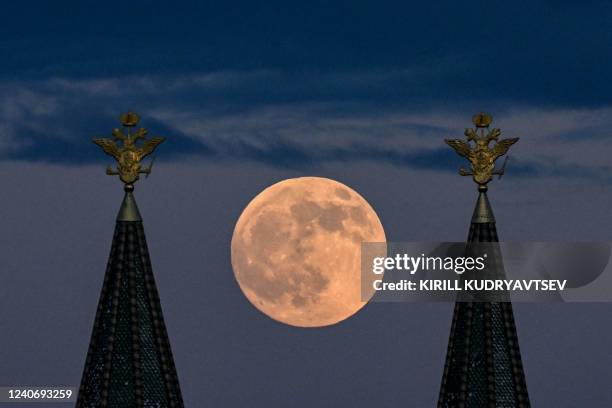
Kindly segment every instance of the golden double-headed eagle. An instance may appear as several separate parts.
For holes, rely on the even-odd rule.
[[[445,139],[445,142],[450,146],[461,156],[467,158],[470,162],[471,171],[460,168],[459,173],[464,176],[471,175],[476,183],[480,186],[485,186],[492,178],[494,174],[500,176],[504,174],[504,166],[499,170],[495,170],[495,160],[507,153],[510,147],[520,139],[518,138],[498,139],[501,134],[501,130],[496,128],[492,129],[485,134],[485,129],[488,128],[492,120],[492,116],[482,113],[473,116],[472,120],[477,129],[466,129],[465,134],[467,141],[459,139]],[[495,142],[491,148],[490,145],[492,141]],[[473,147],[469,142],[474,142]]]
[[[144,128],[139,128],[133,133],[131,129],[138,124],[139,118],[134,112],[129,112],[121,115],[121,121],[127,132],[117,128],[112,131],[113,139],[101,138],[93,139],[94,143],[101,147],[104,152],[117,160],[117,170],[113,170],[110,166],[106,169],[106,174],[111,175],[118,175],[126,185],[131,186],[139,179],[140,174],[146,174],[147,176],[151,173],[152,163],[147,169],[142,169],[141,162],[144,158],[152,153],[165,139],[164,137],[154,137],[145,141],[148,131]],[[142,140],[143,141],[138,147],[137,142]],[[118,141],[122,142],[122,146],[117,145]]]

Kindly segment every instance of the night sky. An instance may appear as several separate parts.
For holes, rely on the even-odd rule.
[[[0,386],[79,385],[122,192],[121,183],[103,173],[110,160],[89,140],[109,136],[121,113],[131,108],[142,115],[142,126],[169,139],[157,149],[153,175],[137,184],[136,190],[186,407],[432,407],[437,401],[452,314],[453,304],[374,303],[339,325],[320,329],[297,329],[269,319],[250,305],[234,280],[229,255],[231,234],[242,209],[260,190],[287,177],[318,176],[333,178],[354,188],[376,209],[390,241],[465,241],[477,193],[473,181],[456,173],[462,161],[442,140],[462,137],[473,113],[489,111],[505,136],[522,138],[511,150],[506,177],[491,183],[489,192],[501,241],[609,241],[612,235],[612,27],[612,4],[598,1],[496,2],[306,2],[140,2],[20,2],[3,5],[0,28],[0,274]],[[610,374],[612,363],[612,308],[611,304],[515,304],[515,314],[529,394],[534,407],[611,407]]]

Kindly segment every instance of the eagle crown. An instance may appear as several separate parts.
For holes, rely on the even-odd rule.
[[[500,157],[506,154],[509,148],[520,139],[518,138],[498,139],[501,134],[501,129],[494,128],[487,132],[487,130],[492,121],[492,117],[484,112],[473,116],[472,121],[476,128],[466,128],[464,134],[468,141],[457,139],[445,139],[445,142],[455,150],[457,154],[468,159],[470,162],[471,172],[463,168],[459,168],[459,174],[463,176],[471,175],[473,179],[479,186],[479,190],[486,191],[487,187],[487,183],[491,180],[493,175],[497,175],[501,178],[505,171],[505,166],[507,159],[501,169],[495,169],[495,161]],[[491,148],[490,146],[491,142],[495,142]],[[474,146],[469,143],[474,141]]]
[[[146,140],[148,132],[147,128],[139,128],[133,132],[132,129],[139,123],[139,116],[132,112],[126,112],[120,119],[124,129],[116,128],[112,130],[112,139],[104,138],[93,139],[93,142],[102,148],[104,152],[117,160],[117,169],[113,170],[109,165],[106,170],[106,175],[118,175],[121,181],[124,182],[126,190],[133,190],[133,185],[139,178],[140,174],[144,174],[148,177],[151,172],[153,161],[146,169],[142,169],[141,163],[142,159],[151,154],[156,148],[160,144],[165,141],[165,137],[156,137]],[[117,142],[121,142],[122,146],[118,146]],[[142,141],[138,146],[137,141]]]

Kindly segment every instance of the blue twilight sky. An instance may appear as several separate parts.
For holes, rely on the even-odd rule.
[[[390,240],[465,240],[475,194],[473,184],[455,173],[461,161],[441,140],[446,137],[461,137],[474,112],[489,111],[507,136],[522,137],[512,149],[507,178],[492,183],[491,198],[503,240],[609,241],[612,234],[612,134],[612,3],[595,1],[497,2],[275,2],[20,2],[2,5],[0,31],[0,177],[4,183],[0,209],[0,274],[0,385],[78,385],[121,195],[118,182],[102,174],[109,161],[89,140],[95,136],[109,136],[123,110],[132,109],[142,114],[142,125],[169,138],[159,149],[154,176],[140,183],[137,192],[183,392],[188,406],[330,406],[433,407],[438,393],[453,305],[373,304],[342,324],[319,330],[301,330],[272,322],[249,305],[232,278],[228,245],[234,225],[243,208],[263,188],[285,178],[312,175],[334,178],[358,190],[376,208]],[[516,317],[529,390],[534,406],[602,407],[611,405],[609,373],[612,360],[612,308],[606,304],[531,305],[516,305]]]

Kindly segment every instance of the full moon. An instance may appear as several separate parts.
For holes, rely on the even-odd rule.
[[[265,189],[250,202],[239,218],[234,231],[231,244],[231,262],[236,279],[241,289],[250,302],[263,313],[276,320],[290,325],[302,327],[319,327],[337,323],[351,316],[364,306],[374,293],[374,289],[366,290],[367,298],[362,299],[361,284],[361,242],[385,242],[386,238],[381,222],[372,207],[356,192],[345,185],[330,179],[315,177],[303,177],[284,180]]]

